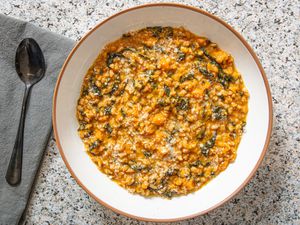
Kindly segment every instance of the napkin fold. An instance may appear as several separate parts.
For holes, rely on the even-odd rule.
[[[0,133],[0,217],[0,225],[13,225],[18,223],[26,207],[34,180],[37,171],[52,130],[51,118],[52,102],[52,97],[56,80],[60,70],[67,56],[74,45],[74,41],[37,27],[27,22],[22,21],[2,15],[0,15]],[[25,86],[19,78],[15,70],[15,52],[20,42],[27,37],[34,38],[38,43],[43,51],[47,67],[45,76],[40,82],[33,86],[30,99],[27,110],[24,134],[23,170],[21,184],[16,187],[12,187],[7,184],[5,177],[17,132]]]

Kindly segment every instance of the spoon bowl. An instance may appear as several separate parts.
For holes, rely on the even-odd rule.
[[[30,38],[27,38],[22,40],[22,41],[17,49],[15,59],[15,67],[18,75],[23,82],[27,85],[32,85],[36,83],[42,79],[45,73],[45,68],[46,68],[43,54],[38,44],[34,39]]]

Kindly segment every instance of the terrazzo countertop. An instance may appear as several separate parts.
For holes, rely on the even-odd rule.
[[[256,52],[266,72],[271,88],[274,107],[274,127],[270,145],[264,160],[251,182],[236,196],[230,201],[221,207],[201,217],[177,223],[182,224],[300,224],[300,89],[300,55],[299,51],[300,35],[300,5],[299,0],[255,0],[250,1],[242,0],[238,1],[230,0],[216,1],[218,0],[192,1],[170,1],[192,5],[203,9],[223,19],[244,36]],[[51,140],[47,149],[28,208],[25,219],[27,224],[106,224],[147,224],[117,214],[102,206],[90,197],[79,187],[66,168],[56,146],[55,140]],[[29,21],[36,25],[63,35],[72,39],[77,40],[97,23],[120,10],[145,3],[162,1],[134,0],[89,1],[75,0],[35,0],[29,1],[15,0],[7,1],[3,0],[0,5],[0,12],[12,16]]]

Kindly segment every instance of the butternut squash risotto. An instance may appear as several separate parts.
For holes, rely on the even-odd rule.
[[[246,121],[249,94],[238,71],[236,70],[232,56],[222,50],[214,43],[204,37],[200,37],[183,28],[161,27],[148,27],[137,31],[126,33],[119,39],[110,43],[105,47],[87,73],[84,79],[77,107],[77,116],[79,123],[79,134],[90,157],[103,173],[130,192],[137,193],[146,196],[159,196],[169,198],[180,195],[184,195],[197,190],[225,169],[235,160],[238,147]]]

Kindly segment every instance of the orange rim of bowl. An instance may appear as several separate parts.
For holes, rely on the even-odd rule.
[[[153,222],[172,222],[184,220],[193,218],[207,213],[219,207],[224,204],[231,199],[241,191],[251,179],[255,174],[263,159],[266,153],[270,140],[272,130],[273,112],[271,93],[267,78],[262,66],[260,63],[258,58],[253,50],[243,37],[229,25],[225,22],[219,18],[201,9],[190,6],[180,4],[172,3],[155,3],[153,4],[146,4],[134,7],[124,10],[109,17],[103,21],[99,23],[92,29],[85,34],[82,38],[75,46],[70,53],[65,61],[61,70],[54,90],[53,103],[52,113],[54,134],[56,141],[56,143],[63,160],[72,176],[81,187],[93,198],[99,203],[110,209],[115,212],[128,217],[139,220]],[[263,79],[267,93],[268,100],[269,114],[268,129],[264,147],[259,159],[251,172],[245,180],[234,192],[224,199],[218,203],[211,207],[205,210],[187,216],[175,218],[167,219],[159,219],[142,217],[133,215],[122,211],[118,209],[111,206],[93,194],[78,178],[70,166],[66,158],[63,150],[61,146],[60,141],[57,130],[56,119],[56,107],[57,95],[61,80],[64,74],[66,68],[73,55],[86,38],[91,35],[94,31],[102,25],[109,21],[113,18],[125,13],[136,10],[137,9],[149,7],[158,7],[160,6],[164,6],[182,8],[197,12],[201,14],[209,17],[213,19],[224,26],[228,29],[240,40],[250,53],[259,69]]]

